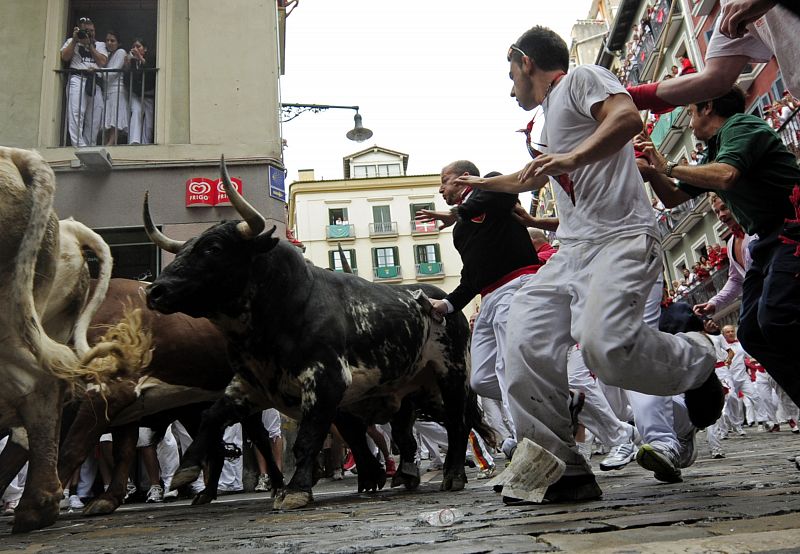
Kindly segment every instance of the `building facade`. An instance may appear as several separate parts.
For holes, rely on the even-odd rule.
[[[141,209],[144,192],[149,189],[152,215],[165,232],[177,239],[186,239],[224,218],[236,218],[235,212],[217,194],[220,155],[225,155],[231,175],[239,181],[245,196],[271,223],[285,228],[279,83],[286,12],[283,0],[134,0],[4,0],[0,5],[0,27],[7,44],[0,94],[0,145],[37,149],[53,167],[57,178],[56,209],[60,217],[71,216],[101,233],[112,246],[116,276],[135,277],[154,275],[167,260],[149,242],[142,229]],[[152,106],[152,134],[140,144],[129,144],[125,132],[110,142],[106,132],[90,133],[88,120],[83,122],[88,146],[73,145],[69,129],[71,106],[67,91],[72,75],[60,56],[62,46],[80,17],[92,18],[100,42],[111,28],[119,33],[121,47],[128,51],[136,37],[148,45],[148,68],[142,81],[152,80],[152,89],[136,91],[129,69],[118,70],[117,91],[133,103],[133,94]],[[108,72],[95,91],[108,105]]]
[[[449,210],[438,191],[440,184],[440,175],[407,176],[405,172],[409,155],[374,146],[345,157],[343,161],[345,178],[340,180],[315,180],[312,170],[300,170],[300,180],[292,183],[289,194],[289,226],[306,248],[305,256],[316,265],[336,271],[342,271],[343,267],[338,250],[340,246],[349,265],[358,276],[373,282],[410,284],[426,282],[450,292],[459,285],[462,263],[452,241],[452,227],[439,231],[437,224],[415,222],[415,213],[421,209]],[[469,316],[477,305],[477,299],[463,310]]]

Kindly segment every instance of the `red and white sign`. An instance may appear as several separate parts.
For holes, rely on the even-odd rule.
[[[201,177],[194,177],[186,180],[186,207],[205,207],[217,205],[217,195],[216,180],[209,179]]]
[[[185,203],[186,207],[197,207],[230,206],[231,204],[228,196],[224,191],[224,187],[221,179],[210,179],[202,177],[194,177],[186,180],[185,195]],[[237,178],[231,178],[231,181],[239,193],[243,195],[243,188],[242,181]]]
[[[216,188],[217,200],[216,205],[221,206],[230,206],[231,204],[228,196],[225,191],[222,179],[218,179],[216,182]],[[239,178],[231,177],[231,182],[236,189],[239,194],[243,194],[242,182]]]

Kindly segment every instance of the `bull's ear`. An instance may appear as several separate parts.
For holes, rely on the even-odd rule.
[[[264,253],[269,251],[275,247],[280,240],[272,236],[277,227],[273,226],[269,231],[260,235],[254,239],[254,250],[259,253]]]

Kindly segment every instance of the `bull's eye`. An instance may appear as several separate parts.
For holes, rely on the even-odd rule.
[[[207,247],[203,252],[205,256],[210,257],[214,257],[219,256],[222,252],[222,248],[218,245],[214,244]]]

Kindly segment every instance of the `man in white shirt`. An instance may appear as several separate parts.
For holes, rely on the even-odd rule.
[[[94,70],[106,66],[108,58],[108,53],[104,42],[96,41],[94,23],[88,18],[82,16],[73,30],[72,37],[67,39],[60,51],[62,61],[69,64],[70,74],[67,80],[67,105],[66,116],[69,135],[72,146],[79,147],[95,144],[102,122],[103,103],[102,92],[95,82]]]

